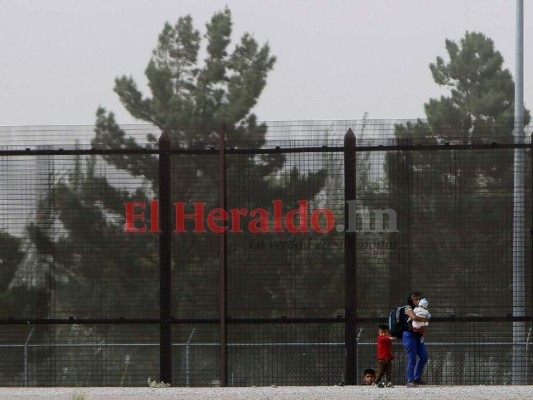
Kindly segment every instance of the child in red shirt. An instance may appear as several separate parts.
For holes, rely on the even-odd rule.
[[[387,325],[380,325],[378,331],[377,350],[378,348],[378,374],[374,383],[380,387],[385,387],[384,383],[380,381],[384,374],[387,382],[386,387],[393,387],[392,380],[392,360],[395,358],[392,352],[392,341],[395,337],[391,337],[389,329]]]

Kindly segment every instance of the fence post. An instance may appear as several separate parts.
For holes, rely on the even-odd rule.
[[[163,132],[159,139],[159,213],[160,231],[159,252],[160,274],[160,380],[168,384],[172,384],[172,348],[171,344],[172,336],[170,319],[171,303],[171,186],[170,139],[167,132]]]
[[[219,356],[220,358],[220,367],[219,376],[220,386],[225,387],[227,384],[227,353],[226,355],[227,342],[226,331],[227,333],[226,321],[227,317],[226,284],[226,232],[222,232],[219,236],[219,319],[220,323],[219,328],[220,350]],[[219,156],[218,160],[219,178],[219,208],[226,210],[226,184],[225,180],[226,176],[225,155],[225,125],[221,124],[219,128]]]
[[[344,174],[345,208],[345,299],[345,346],[346,350],[345,357],[345,384],[349,385],[353,385],[357,383],[357,346],[356,323],[356,294],[357,290],[356,273],[356,236],[355,227],[349,227],[350,217],[350,209],[349,204],[354,204],[356,199],[356,139],[353,132],[350,128],[346,134],[344,140]]]
[[[30,331],[24,344],[24,386],[28,388],[29,380],[29,363],[28,346],[32,335],[34,330],[33,326]]]

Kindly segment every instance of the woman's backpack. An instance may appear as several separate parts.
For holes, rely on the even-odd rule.
[[[390,311],[389,315],[389,319],[388,323],[390,332],[392,336],[398,338],[403,338],[403,331],[411,331],[412,327],[408,321],[409,318],[405,312],[405,306],[400,306]]]

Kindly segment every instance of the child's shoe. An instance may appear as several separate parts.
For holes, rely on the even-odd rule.
[[[392,388],[395,386],[391,383],[393,382],[387,382],[386,387]]]

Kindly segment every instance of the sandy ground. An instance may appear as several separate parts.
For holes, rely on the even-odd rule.
[[[393,400],[402,399],[474,399],[533,399],[533,386],[428,386],[413,388],[398,386],[394,388],[384,388],[357,386],[333,387],[275,387],[229,388],[59,388],[0,388],[0,400],[17,399],[54,399],[77,400],[107,400],[111,399],[132,400],[156,399],[161,400],[208,400],[212,399],[235,400],[272,400],[276,399],[299,400],[305,399],[320,400],[389,399]]]

